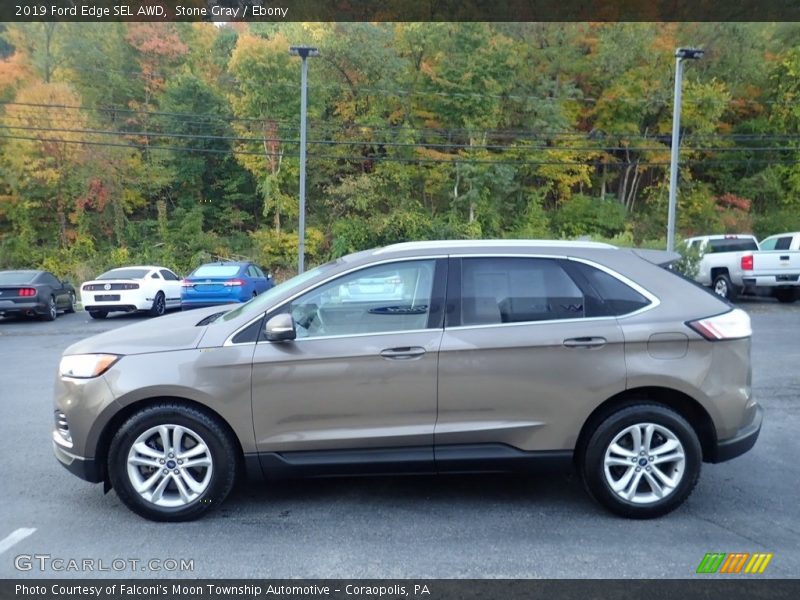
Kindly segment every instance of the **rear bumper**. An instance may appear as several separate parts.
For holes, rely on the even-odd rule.
[[[70,453],[60,446],[54,440],[53,445],[54,453],[58,461],[70,472],[80,478],[91,483],[98,483],[102,481],[102,474],[99,466],[94,459],[91,459],[77,456]]]
[[[151,308],[153,303],[153,298],[147,298],[144,290],[111,290],[109,291],[100,290],[96,291],[81,291],[81,299],[84,310],[89,310],[113,312],[118,311],[128,312],[138,310],[147,310]],[[120,299],[101,298],[97,298],[97,296],[110,295]]]
[[[109,312],[134,312],[139,310],[143,310],[134,305],[114,304],[91,304],[83,307],[85,311],[90,312],[102,311]]]
[[[714,463],[718,463],[727,461],[737,457],[749,451],[755,444],[760,433],[763,419],[763,409],[760,405],[756,405],[756,409],[754,413],[753,419],[750,423],[743,427],[732,437],[726,440],[718,441],[710,457],[708,457],[708,462]]]
[[[25,302],[17,302],[9,300],[4,300],[0,301],[0,315],[5,314],[28,314],[32,313],[43,314],[47,313],[49,309],[47,302],[37,300]]]
[[[800,273],[794,272],[792,273],[784,273],[777,275],[761,275],[753,276],[745,275],[742,279],[743,286],[752,287],[779,288],[796,288],[800,287]]]

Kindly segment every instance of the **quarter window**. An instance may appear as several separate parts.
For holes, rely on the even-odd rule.
[[[582,277],[586,282],[593,292],[587,302],[587,316],[591,317],[604,316],[619,316],[633,312],[649,305],[650,301],[646,297],[617,278],[606,272],[584,263],[576,261],[570,261],[568,267],[577,271],[576,277]]]
[[[466,258],[462,260],[462,287],[461,312],[463,325],[476,325],[539,321],[580,318],[585,316],[584,294],[557,261],[551,259],[498,257],[494,258]]]
[[[428,327],[435,267],[435,260],[412,261],[391,263],[369,267],[336,279],[315,289],[292,302],[288,309],[295,320],[298,338],[309,338],[336,335],[351,335],[424,329]]]

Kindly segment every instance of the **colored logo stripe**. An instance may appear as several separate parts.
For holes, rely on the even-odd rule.
[[[707,553],[697,568],[696,572],[703,574],[713,574],[717,573],[726,574],[739,574],[743,572],[749,574],[760,574],[764,572],[767,566],[773,557],[773,553]]]
[[[754,553],[751,558],[745,569],[745,573],[763,573],[771,560],[773,553]]]
[[[734,574],[734,573],[738,574],[744,566],[745,562],[749,557],[749,553],[729,553],[719,572],[721,573]]]
[[[725,553],[707,553],[696,570],[697,573],[704,573],[708,574],[712,573],[716,573],[723,561],[726,555]]]

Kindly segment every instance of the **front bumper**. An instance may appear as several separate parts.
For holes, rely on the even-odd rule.
[[[103,481],[102,471],[94,459],[85,458],[74,455],[63,448],[55,441],[53,441],[53,450],[56,457],[61,464],[71,473],[84,480],[93,483],[98,483]]]
[[[217,300],[207,299],[194,301],[190,300],[182,299],[181,304],[181,310],[187,310],[201,308],[206,308],[214,306],[221,306],[235,304],[245,302],[237,298],[221,298]]]
[[[763,419],[763,408],[757,404],[754,413],[753,420],[748,424],[737,431],[735,435],[728,439],[717,442],[711,454],[708,458],[708,462],[714,463],[718,463],[730,460],[739,456],[750,450],[755,444],[760,433]]]

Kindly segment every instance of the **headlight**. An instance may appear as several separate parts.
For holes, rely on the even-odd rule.
[[[93,378],[102,374],[121,358],[120,356],[111,354],[83,354],[81,355],[73,355],[63,356],[60,363],[59,370],[60,375],[65,377],[80,378]]]

